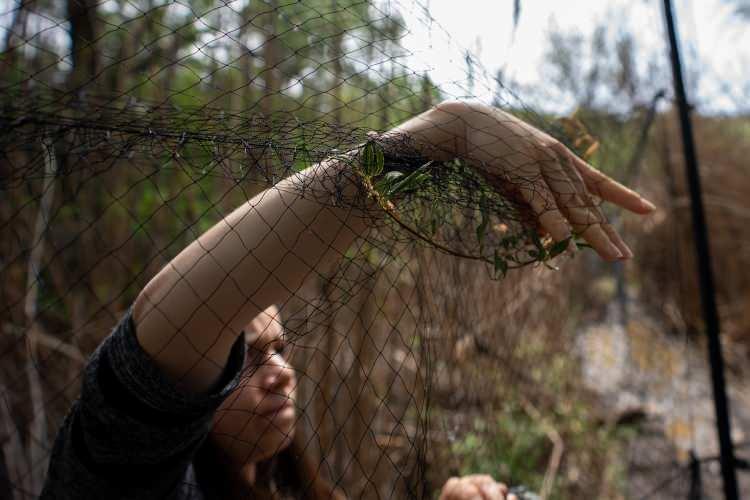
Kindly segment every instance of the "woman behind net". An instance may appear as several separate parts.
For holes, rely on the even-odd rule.
[[[287,178],[243,204],[184,249],[147,284],[121,322],[93,353],[85,369],[81,397],[75,401],[56,438],[42,499],[82,499],[343,498],[343,494],[324,481],[295,440],[294,375],[282,353],[284,345],[273,304],[284,304],[316,269],[344,255],[350,244],[367,229],[372,200],[364,200],[360,177],[352,172],[351,163],[333,157]],[[632,252],[607,222],[591,199],[591,194],[642,215],[655,209],[648,201],[586,164],[553,138],[495,107],[449,100],[384,134],[386,138],[404,138],[427,158],[441,161],[461,156],[502,193],[511,195],[533,212],[539,226],[558,242],[574,233],[584,238],[605,261],[632,258]],[[450,479],[442,489],[442,499],[513,499],[505,487],[486,475]],[[360,199],[361,203],[331,203],[333,192]]]

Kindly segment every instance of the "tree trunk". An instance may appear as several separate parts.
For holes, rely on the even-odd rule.
[[[264,62],[264,69],[262,73],[264,81],[264,94],[261,104],[261,111],[266,117],[270,117],[275,110],[275,103],[279,100],[275,97],[279,94],[281,81],[279,67],[279,44],[277,29],[278,5],[278,0],[268,0],[269,11],[266,15],[265,34],[266,38],[263,47],[262,55]]]
[[[247,37],[252,24],[251,21],[252,12],[251,7],[253,4],[249,2],[245,8],[240,13],[240,26],[238,32],[238,45],[241,52],[238,60],[240,71],[239,84],[233,86],[231,111],[237,113],[244,115],[252,98],[252,84],[254,80],[253,69],[253,59],[254,55],[247,45]]]
[[[175,90],[180,90],[173,87],[175,82],[178,65],[178,54],[180,46],[180,36],[178,32],[174,32],[170,34],[170,40],[167,53],[164,62],[167,66],[163,73],[164,76],[160,88],[164,95],[162,100],[169,103]]]
[[[393,84],[394,75],[395,73],[393,61],[389,61],[389,67],[390,65],[388,80],[386,84],[381,87],[380,93],[381,97],[380,122],[379,126],[380,130],[385,131],[390,128],[390,114],[389,112],[392,98],[391,93],[391,88]]]
[[[6,53],[0,66],[0,74],[7,75],[7,72],[13,68],[15,64],[19,50],[26,42],[26,31],[29,8],[32,6],[32,1],[19,0],[14,16],[5,38],[3,50]],[[14,40],[18,40],[18,44],[14,45]],[[25,78],[24,85],[28,82]]]
[[[68,81],[70,89],[77,90],[95,79],[99,69],[99,59],[95,43],[96,37],[94,20],[96,16],[96,7],[97,3],[93,0],[67,0],[68,20],[70,24],[71,48],[71,55],[73,62],[73,68]]]
[[[332,50],[333,78],[332,87],[330,91],[332,99],[332,122],[337,125],[342,125],[342,115],[344,105],[342,97],[343,79],[342,52],[343,36],[344,32],[338,27],[341,25],[337,0],[331,0],[331,4],[333,19],[333,29],[338,30],[332,40],[333,45]]]
[[[352,406],[347,424],[348,432],[347,442],[351,448],[351,463],[349,467],[349,473],[352,478],[351,484],[357,484],[358,488],[354,493],[361,497],[377,496],[379,485],[376,479],[376,465],[382,452],[373,438],[376,434],[375,424],[374,385],[373,375],[375,371],[376,356],[375,337],[373,316],[375,312],[373,306],[375,298],[374,282],[362,287],[361,293],[361,303],[356,315],[355,326],[349,334],[349,340],[354,346],[354,359],[348,383],[352,400]]]
[[[55,178],[57,170],[57,164],[52,141],[45,137],[42,142],[45,159],[45,175],[39,209],[32,242],[33,246],[29,260],[27,276],[27,292],[24,304],[24,310],[27,320],[28,328],[26,340],[27,348],[26,373],[29,385],[29,395],[31,399],[32,419],[29,426],[28,455],[30,469],[29,473],[31,482],[29,491],[40,492],[43,485],[48,463],[49,439],[47,429],[46,413],[43,390],[37,366],[34,361],[37,355],[36,338],[42,327],[37,318],[38,283],[40,278],[41,264],[44,254],[51,207],[55,192]]]

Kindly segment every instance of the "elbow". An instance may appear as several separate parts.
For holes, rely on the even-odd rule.
[[[434,109],[437,111],[453,115],[458,116],[465,112],[468,108],[468,103],[457,99],[446,99],[435,105]]]
[[[496,109],[491,106],[477,101],[464,100],[458,99],[446,99],[434,106],[436,110],[459,116],[462,116],[468,113],[481,112],[489,112],[489,110]]]

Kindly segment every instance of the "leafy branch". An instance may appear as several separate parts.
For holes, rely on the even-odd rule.
[[[444,192],[435,190],[434,175],[435,167],[439,165],[450,172],[450,164],[430,161],[410,172],[386,171],[385,156],[381,145],[373,141],[368,141],[361,150],[359,165],[355,169],[361,177],[364,188],[368,194],[394,223],[409,234],[444,253],[457,257],[486,263],[493,269],[495,278],[505,277],[508,271],[541,262],[550,269],[558,269],[549,262],[565,252],[577,235],[555,243],[550,237],[542,239],[535,229],[526,229],[507,236],[488,248],[488,238],[492,232],[496,235],[509,231],[506,224],[492,225],[492,197],[499,196],[486,185],[478,188],[478,200],[470,207],[480,221],[475,230],[478,252],[470,253],[452,248],[434,238],[446,221],[439,207]],[[406,205],[406,199],[421,194],[429,204],[425,211],[429,219],[425,224],[431,231],[425,231],[405,220],[404,215],[395,202],[399,200],[399,205]],[[456,171],[456,177],[462,178],[465,174]],[[453,162],[456,167],[460,162]]]

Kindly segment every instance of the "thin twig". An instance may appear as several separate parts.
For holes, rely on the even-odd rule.
[[[465,259],[477,261],[492,265],[494,264],[490,259],[479,255],[471,255],[451,249],[427,237],[401,220],[395,210],[393,204],[379,193],[374,187],[369,179],[363,175],[361,175],[368,193],[376,200],[383,211],[395,222],[402,228],[412,235],[433,247],[449,255]],[[534,260],[527,262],[521,262],[516,265],[509,265],[507,269],[519,269],[538,261]]]
[[[550,496],[559,468],[564,450],[564,443],[558,431],[544,418],[536,407],[531,402],[524,398],[521,398],[521,405],[525,412],[540,425],[553,445],[553,449],[549,459],[547,469],[545,473],[542,486],[539,495],[541,500],[545,500]]]

